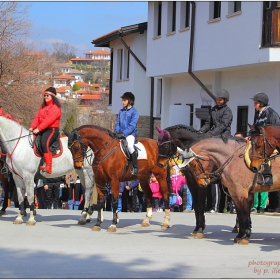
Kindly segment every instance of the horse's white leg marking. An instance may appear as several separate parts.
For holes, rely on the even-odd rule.
[[[30,211],[30,217],[28,221],[27,220],[26,225],[33,226],[37,223],[36,222],[34,216],[33,211]]]
[[[165,209],[165,213],[163,225],[162,223],[161,227],[162,229],[166,229],[170,227],[169,220],[170,222],[170,209]]]
[[[152,219],[153,211],[152,213],[152,209],[150,206],[148,209],[147,207],[146,217],[143,221],[141,225],[141,226],[146,227],[148,227],[150,224],[150,220]]]

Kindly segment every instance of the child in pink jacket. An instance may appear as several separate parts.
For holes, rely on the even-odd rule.
[[[176,193],[180,194],[182,184],[187,184],[185,177],[182,175],[181,175],[177,166],[173,166],[171,169],[171,178],[170,176],[171,182],[171,193],[169,197],[169,203],[171,208],[175,206],[177,203],[176,204],[177,199],[177,195]]]
[[[152,192],[152,198],[153,212],[162,212],[162,208],[160,207],[162,204],[162,195],[160,191],[160,187],[158,182],[153,173],[151,176],[151,180],[149,184]]]

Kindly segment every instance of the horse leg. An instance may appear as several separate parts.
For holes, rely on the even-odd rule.
[[[93,226],[92,230],[95,231],[100,231],[101,229],[101,224],[103,221],[103,209],[105,205],[105,197],[103,194],[102,196],[98,196],[98,199],[96,207],[97,211],[98,211],[97,220],[96,224]]]
[[[239,218],[237,214],[236,217],[236,223],[232,230],[232,233],[239,233],[240,224],[239,223]]]
[[[150,220],[151,220],[153,215],[152,208],[152,192],[149,186],[148,177],[142,178],[143,177],[139,178],[139,181],[145,197],[146,201],[147,208],[146,209],[146,216],[144,220],[142,221],[141,226],[144,227],[148,227],[150,224]]]
[[[108,227],[107,231],[110,232],[116,232],[116,226],[119,221],[117,207],[118,209],[118,193],[117,196],[112,194],[112,201],[113,217],[112,224]]]
[[[243,198],[242,200],[234,201],[235,205],[236,205],[236,209],[239,220],[240,227],[238,235],[235,237],[234,242],[243,245],[248,245],[249,243],[251,233],[252,223],[251,225],[250,210],[250,206],[252,202],[253,197],[250,193],[249,198]]]
[[[22,224],[23,222],[23,221],[22,217],[26,215],[25,207],[24,202],[24,200],[21,200],[19,197],[19,210],[18,215],[14,222],[12,223],[15,224]]]
[[[30,226],[34,226],[36,224],[35,215],[36,217],[36,212],[35,207],[33,201],[30,205],[30,217],[26,223],[26,225]]]
[[[205,213],[204,215],[205,209],[205,201],[207,193],[207,188],[202,188],[198,186],[192,187],[194,186],[189,186],[189,188],[193,197],[193,203],[195,212],[196,222],[196,226],[194,230],[191,235],[192,237],[200,239],[204,238],[204,232],[203,232],[206,226],[205,221]]]

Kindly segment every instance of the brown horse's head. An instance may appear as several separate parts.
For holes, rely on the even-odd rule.
[[[84,163],[84,159],[86,155],[87,148],[80,135],[77,130],[74,130],[70,133],[64,132],[68,137],[68,147],[72,154],[74,166],[75,169],[81,169]]]
[[[274,135],[273,134],[273,126],[268,126],[262,127],[254,125],[249,125],[250,129],[251,145],[252,145],[250,155],[250,161],[251,159],[250,168],[253,172],[255,172],[259,171],[263,163],[268,161],[269,157],[273,154],[273,152],[277,147],[277,142]]]
[[[182,167],[187,166],[187,167],[192,174],[198,186],[203,187],[207,187],[213,178],[214,177],[213,172],[215,168],[213,161],[210,161],[208,157],[198,155],[191,149],[183,151],[180,149],[177,150],[182,154],[184,158],[184,162],[182,163]]]

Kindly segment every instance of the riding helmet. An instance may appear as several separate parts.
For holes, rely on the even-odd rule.
[[[254,100],[254,101],[258,101],[264,103],[265,107],[266,105],[267,107],[269,100],[268,96],[264,93],[262,92],[258,92],[260,93],[255,94],[253,98],[250,98]]]
[[[229,92],[227,90],[223,89],[219,90],[216,94],[216,98],[223,98],[227,100],[228,102],[229,100]]]
[[[131,92],[125,92],[121,97],[122,99],[126,99],[130,100],[134,102],[135,101],[135,97],[133,93]]]

